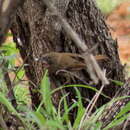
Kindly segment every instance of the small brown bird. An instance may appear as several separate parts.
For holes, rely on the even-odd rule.
[[[45,68],[47,68],[49,71],[49,73],[55,73],[59,70],[77,71],[78,70],[84,69],[86,66],[85,62],[84,61],[84,57],[82,55],[74,53],[67,53],[53,52],[49,52],[51,53],[46,53],[44,56],[39,59],[43,64]],[[99,55],[95,56],[95,57],[97,61],[102,60],[108,59],[107,56],[102,55]]]

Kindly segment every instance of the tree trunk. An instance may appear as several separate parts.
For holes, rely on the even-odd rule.
[[[41,62],[37,62],[35,59],[40,57],[46,53],[53,51],[62,52],[66,52],[81,53],[79,49],[75,45],[66,34],[58,20],[48,9],[42,2],[42,0],[36,1],[38,0],[26,0],[23,6],[19,8],[12,24],[11,28],[14,38],[15,43],[16,42],[17,46],[20,50],[21,55],[23,59],[28,66],[25,66],[26,74],[28,78],[34,84],[30,84],[30,89],[38,87],[44,73],[44,68]],[[101,55],[105,55],[110,59],[107,61],[99,63],[102,69],[106,69],[106,75],[108,79],[124,81],[123,71],[123,67],[121,66],[118,54],[117,47],[117,42],[114,40],[112,38],[108,28],[101,13],[97,8],[95,2],[92,0],[53,0],[54,5],[55,5],[62,16],[64,16],[73,29],[77,32],[81,39],[84,40],[88,47],[91,48],[97,44],[98,44],[97,48],[93,52],[94,55],[103,54]],[[114,87],[117,85],[110,83],[104,90],[105,94],[111,97],[113,96],[118,88]],[[85,89],[81,89],[81,92],[84,97],[90,99],[95,93]],[[57,81],[60,81],[60,85],[64,83],[56,77],[50,77],[54,88],[58,87],[59,85]],[[88,72],[80,71],[79,74],[86,82],[90,82],[90,79],[87,73]],[[97,107],[107,102],[108,100],[101,96],[97,105]],[[37,94],[32,92],[32,99],[34,105],[38,104],[37,99]],[[93,86],[99,89],[101,85],[100,83]],[[72,83],[82,83],[80,80]],[[69,89],[66,90],[69,91],[74,95],[73,91]],[[59,97],[57,93],[56,97],[56,103]]]

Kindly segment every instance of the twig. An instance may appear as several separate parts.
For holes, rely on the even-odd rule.
[[[93,109],[102,91],[104,87],[104,85],[102,85],[99,91],[96,93],[93,104],[92,105],[87,113],[86,117],[84,121],[87,120]]]
[[[56,70],[56,75],[58,75],[58,73],[63,72],[70,74],[72,76],[73,76],[78,79],[85,84],[88,85],[88,83],[84,80],[82,79],[78,76],[72,72],[62,69],[57,71]]]
[[[85,113],[81,120],[79,127],[79,130],[80,130],[81,127],[84,121],[85,122],[87,119],[88,121],[89,116],[91,113],[100,95],[104,87],[104,85],[102,85],[100,89],[94,96],[88,106],[85,111]]]
[[[126,130],[126,128],[129,123],[130,119],[128,118],[124,123],[122,130]]]
[[[81,127],[84,121],[85,122],[89,117],[89,116],[91,113],[100,95],[101,94],[104,87],[104,85],[102,85],[100,89],[94,96],[88,105],[85,111],[85,113],[80,122],[79,129],[80,130]],[[106,71],[105,69],[103,74],[105,77]]]
[[[104,84],[103,84],[100,89],[96,94],[94,97],[94,101],[92,105],[87,113],[85,121],[86,120],[87,120],[89,115],[91,114],[92,110],[94,107],[94,106],[98,99],[101,94],[104,87]],[[106,71],[105,69],[103,74],[105,77]]]
[[[17,76],[19,72],[19,70],[20,72],[23,67],[24,67],[25,63],[26,62],[28,57],[29,57],[28,53],[27,55],[23,61],[22,65],[19,67],[15,74],[15,76],[13,80],[13,85],[15,82],[16,78],[19,78]]]
[[[8,72],[3,72],[4,76],[4,80],[5,80],[9,93],[8,91],[8,96],[11,101],[12,104],[16,109],[17,105],[14,93],[13,88],[13,86],[10,79]]]
[[[17,105],[14,94],[13,90],[13,86],[9,76],[9,74],[6,67],[5,68],[6,62],[3,58],[2,64],[0,65],[1,67],[1,71],[3,75],[3,78],[6,84],[8,91],[8,96],[13,106],[16,107]]]
[[[85,110],[85,112],[80,122],[78,130],[80,130],[86,116],[86,114],[88,111],[90,107],[95,99],[96,96],[94,94],[94,96],[90,102]]]
[[[109,84],[109,82],[105,76],[103,74],[101,70],[101,69],[96,61],[96,60],[92,54],[90,53],[86,53],[88,49],[88,48],[84,41],[81,40],[78,35],[71,27],[68,23],[60,14],[57,10],[55,6],[48,0],[43,0],[44,3],[52,12],[59,20],[62,26],[66,33],[74,42],[78,48],[82,51],[84,56],[85,56],[85,60],[87,68],[88,73],[89,73],[92,80],[97,84],[99,80],[100,79],[104,85]]]

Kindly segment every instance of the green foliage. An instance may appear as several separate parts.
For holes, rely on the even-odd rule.
[[[86,88],[86,92],[89,88],[89,90],[96,92],[95,93],[99,90],[92,86],[84,85],[71,85],[61,86],[55,89],[56,90],[51,90],[50,82],[47,71],[45,73],[41,81],[39,92],[39,95],[41,95],[41,102],[39,106],[33,110],[32,111],[31,104],[31,99],[29,91],[27,88],[28,84],[24,84],[22,80],[25,73],[24,69],[24,65],[17,69],[15,67],[15,62],[17,55],[18,51],[16,48],[14,43],[8,44],[7,43],[1,48],[0,49],[0,65],[3,65],[0,69],[0,104],[1,104],[5,107],[6,107],[9,113],[14,115],[22,122],[23,126],[23,128],[31,130],[39,129],[44,130],[48,129],[49,130],[53,129],[54,130],[74,130],[80,129],[91,130],[101,130],[102,128],[102,122],[98,121],[107,106],[111,106],[114,102],[121,100],[125,98],[130,98],[129,96],[121,97],[112,100],[99,108],[96,108],[95,112],[92,113],[88,119],[84,119],[87,113],[86,109],[83,105],[83,99],[78,88]],[[16,76],[12,83],[15,84],[14,91],[16,100],[18,105],[16,109],[11,103],[10,100],[7,95],[8,91],[4,80],[3,73],[4,72],[12,72],[10,71],[14,72],[15,71]],[[104,130],[108,130],[108,129],[118,125],[128,118],[130,117],[129,110],[130,106],[130,102],[122,108],[120,112],[118,112],[114,119],[104,128]],[[76,94],[76,99],[71,103],[73,104],[68,104],[67,99],[69,93],[64,93],[64,89],[70,87],[74,89]],[[57,109],[56,107],[52,102],[53,94],[60,90],[63,94],[60,100]],[[122,82],[114,80],[110,80],[116,85],[114,86],[122,86],[123,84]],[[75,114],[75,118],[73,124],[71,124],[71,114]],[[106,95],[102,93],[100,94],[106,98],[110,99],[111,98]],[[74,113],[70,113],[75,109],[78,110]],[[3,64],[2,60],[5,60],[5,63]],[[89,100],[88,103],[90,102]]]
[[[83,107],[82,100],[79,90],[76,88],[75,89],[77,94],[78,100],[78,105],[77,103],[78,107],[77,116],[76,116],[73,127],[75,129],[76,127],[77,129],[81,121],[82,117],[83,116],[85,112],[85,108]]]
[[[24,127],[25,125],[26,127],[25,121],[22,117],[21,115],[20,117],[20,115],[12,105],[9,100],[9,99],[6,98],[4,94],[0,92],[0,103],[4,105],[8,110],[11,114],[16,115],[22,123]]]
[[[55,92],[59,90],[63,89],[67,86],[63,86],[58,89],[54,90],[51,93],[49,79],[46,71],[44,78],[42,79],[40,92],[41,92],[43,98],[40,105],[36,111],[37,112],[30,112],[33,118],[33,122],[37,123],[40,129],[62,129],[78,129],[80,125],[81,130],[82,129],[88,130],[90,129],[97,130],[101,130],[102,124],[102,123],[98,121],[104,111],[105,107],[111,105],[115,102],[119,100],[121,100],[125,98],[129,98],[129,96],[122,97],[111,100],[110,102],[97,109],[89,118],[89,119],[82,122],[82,119],[85,113],[85,109],[82,102],[82,98],[78,89],[79,86],[81,87],[82,85],[66,85],[70,87],[70,86],[74,88],[76,92],[77,98],[76,102],[75,100],[69,107],[67,104],[66,98],[69,94],[67,93],[62,96],[60,101],[59,104],[58,109],[56,109],[51,100],[52,96],[51,95]],[[129,114],[126,113],[129,111],[129,104],[125,106],[124,107],[117,115],[117,117],[115,117],[114,122],[112,121],[105,129],[113,127],[117,125],[124,120],[129,117]],[[71,124],[69,112],[75,108],[77,108],[77,111],[73,126],[72,124]],[[63,107],[64,108],[60,107],[62,106],[62,102],[64,104]],[[88,88],[91,89],[90,85]],[[61,112],[61,108],[62,108],[63,109]],[[45,93],[46,91],[46,95]]]
[[[2,52],[0,56],[0,60],[4,60],[3,59],[6,61],[7,65],[6,67],[10,68],[14,67],[16,58],[16,54],[18,53],[18,49],[16,49],[16,47],[14,43],[13,42],[9,43],[3,44],[1,48],[0,49],[1,53]]]
[[[20,83],[14,87],[14,90],[15,98],[17,102],[17,109],[20,111],[25,112],[26,110],[27,105],[29,108],[31,105],[31,97],[30,93],[28,89],[28,85],[27,87],[28,84],[24,83]]]
[[[14,70],[15,61],[16,57],[16,55],[18,51],[16,48],[14,43],[7,43],[3,45],[2,46],[0,49],[0,92],[4,93],[6,96],[7,90],[8,92],[7,87],[5,82],[4,75],[5,73],[10,72],[13,70]]]
[[[74,85],[76,84],[72,85],[67,85],[59,87],[52,91],[52,94],[55,93],[55,92],[65,88],[71,87],[74,88],[74,87],[79,88],[84,88],[89,89],[93,91],[98,92],[98,91],[95,87],[87,85],[79,84]],[[100,94],[106,98],[110,99],[110,97],[102,93]]]
[[[40,89],[39,91],[41,95],[41,103],[35,111],[30,109],[26,106],[25,105],[26,111],[24,108],[23,111],[27,113],[24,117],[20,115],[20,112],[17,112],[16,108],[13,107],[8,99],[1,93],[0,94],[0,101],[3,105],[7,107],[9,111],[18,117],[23,123],[26,128],[31,130],[36,129],[42,129],[42,130],[46,129],[51,130],[51,129],[56,130],[60,129],[61,130],[65,130],[70,129],[68,130],[76,129],[74,130],[81,128],[81,129],[90,130],[88,129],[95,130],[101,130],[102,124],[102,123],[98,121],[104,111],[105,107],[110,105],[119,100],[121,100],[125,98],[129,98],[129,96],[122,97],[115,99],[112,100],[108,103],[97,109],[96,110],[87,120],[82,120],[86,113],[87,113],[85,108],[83,105],[83,100],[80,93],[78,89],[80,87],[85,87],[85,85],[71,85],[63,86],[58,89],[52,91],[50,88],[50,83],[49,78],[46,71],[44,76],[41,82]],[[76,100],[70,105],[67,104],[67,100],[66,99],[69,94],[70,93],[62,93],[65,94],[61,97],[58,108],[55,107],[52,102],[52,93],[53,95],[55,91],[62,90],[66,87],[70,87],[74,88],[75,91],[77,96],[77,100]],[[121,110],[115,117],[113,121],[108,124],[104,130],[106,130],[115,126],[119,124],[125,120],[130,116],[128,113],[130,107],[130,103],[126,104]],[[77,110],[73,125],[71,124],[70,115],[70,111],[74,109],[76,108]],[[93,91],[99,91],[90,86],[86,86],[86,92],[88,88],[92,90]],[[23,98],[21,94],[22,92],[22,94],[27,93],[22,90],[21,91],[16,93]],[[20,91],[18,89],[14,91]],[[23,100],[26,100],[25,96]]]
[[[89,119],[84,121],[81,127],[81,128],[85,128],[87,130],[92,129],[96,130],[98,128],[100,130],[101,126],[102,128],[102,123],[98,121],[98,120],[102,114],[106,106],[107,105],[103,105],[102,107],[98,109],[91,115]]]
[[[111,80],[115,85],[119,86],[123,86],[125,84],[123,82],[115,80]]]
[[[121,110],[115,117],[114,120],[103,130],[106,130],[113,127],[118,125],[122,123],[123,123],[123,121],[128,119],[130,117],[130,113],[128,113],[130,110],[130,102],[128,102]],[[129,98],[130,98],[130,97],[129,96]]]
[[[4,79],[3,75],[8,72],[8,73],[12,72],[15,76],[15,79],[10,79],[12,80],[12,84],[17,84],[14,87],[15,96],[17,100],[17,103],[21,105],[21,101],[23,105],[27,104],[28,100],[32,100],[28,98],[31,98],[25,95],[29,95],[29,92],[25,86],[20,80],[22,80],[25,74],[24,68],[23,67],[25,66],[18,67],[20,68],[16,67],[15,68],[15,63],[18,57],[18,53],[19,53],[18,49],[16,49],[16,47],[15,43],[11,42],[3,44],[1,48],[0,49],[0,67],[1,65],[0,72],[0,79],[1,83],[0,88],[1,88],[1,92],[4,92],[6,96],[7,92],[7,87],[5,82]],[[20,108],[18,109],[24,109],[22,108],[18,107]]]
[[[110,0],[112,1],[108,0],[96,0],[97,4],[97,5],[101,10],[104,14],[108,14],[117,6],[122,2],[127,1],[125,0]]]
[[[46,70],[45,75],[42,80],[41,82],[40,89],[41,87],[40,91],[42,95],[42,102],[45,106],[45,109],[49,115],[53,112],[54,109],[53,106],[51,99],[51,92],[50,87],[50,83],[49,79],[47,75],[47,71]],[[41,107],[41,104],[40,105]]]
[[[20,81],[18,80],[22,79],[25,74],[24,68],[23,67],[25,66],[23,66],[19,68],[18,67],[18,71],[16,67],[15,69],[15,63],[18,57],[19,50],[15,48],[17,47],[16,46],[15,43],[11,42],[9,43],[3,44],[1,48],[0,49],[1,53],[2,52],[0,56],[0,60],[4,60],[6,63],[5,68],[6,66],[6,70],[7,68],[11,71],[15,71],[16,73],[16,77],[15,81]]]

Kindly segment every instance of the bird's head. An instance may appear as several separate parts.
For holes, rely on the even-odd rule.
[[[53,66],[54,62],[52,56],[51,56],[47,54],[46,56],[46,54],[40,58],[39,57],[39,61],[43,64],[44,67],[49,68],[52,64]]]

